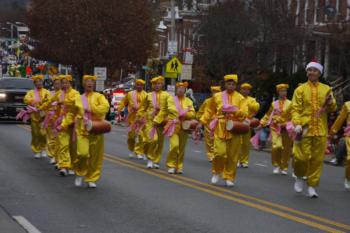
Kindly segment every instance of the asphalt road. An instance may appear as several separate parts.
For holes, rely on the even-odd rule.
[[[159,232],[175,233],[186,232],[216,233],[227,232],[264,232],[268,233],[283,232],[350,232],[350,192],[345,191],[343,187],[344,168],[325,165],[319,190],[320,198],[311,200],[304,195],[296,195],[293,190],[293,177],[289,176],[273,175],[268,153],[252,151],[249,169],[239,169],[235,188],[225,188],[223,182],[216,186],[209,185],[210,165],[206,159],[203,143],[196,145],[190,139],[185,160],[184,175],[168,175],[162,162],[162,170],[146,170],[144,161],[129,160],[126,142],[126,128],[115,127],[105,140],[106,154],[102,178],[98,183],[98,189],[76,188],[73,184],[74,177],[60,177],[47,160],[34,160],[30,148],[30,133],[27,126],[12,124],[0,124],[0,204],[11,216],[22,216],[43,233],[93,233],[116,232],[120,233]],[[165,161],[166,149],[162,157]]]

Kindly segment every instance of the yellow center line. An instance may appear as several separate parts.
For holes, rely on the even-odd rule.
[[[153,171],[130,164],[125,163],[117,160],[106,157],[105,160],[123,166],[134,169],[147,174],[158,177],[164,180],[166,180],[194,189],[222,198],[228,200],[244,205],[272,214],[279,216],[283,218],[287,219],[304,224],[311,227],[327,232],[336,233],[343,233],[343,231],[320,224],[319,223],[308,220],[277,210],[258,204],[253,203],[245,200],[228,195],[198,186],[194,185],[190,183],[179,180],[179,179],[164,175],[157,172],[153,172]]]
[[[187,177],[181,176],[177,176],[177,178],[185,181],[192,182],[196,184],[204,186],[208,188],[215,189],[215,190],[231,194],[240,197],[254,201],[272,207],[277,208],[281,210],[288,211],[295,214],[306,217],[331,225],[348,230],[350,230],[350,225],[345,224],[341,223],[328,219],[315,215],[298,210],[285,206],[275,203],[258,198],[248,195],[237,192],[221,187],[216,186],[194,179]],[[118,157],[108,154],[105,153],[105,156],[114,159],[131,164],[134,164],[142,168],[144,167],[143,165]],[[167,174],[165,171],[159,170],[157,170],[161,173]]]

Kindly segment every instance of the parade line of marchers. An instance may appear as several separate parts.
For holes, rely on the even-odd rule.
[[[118,107],[118,111],[128,108],[128,132],[127,143],[131,156],[147,160],[147,169],[159,169],[165,136],[169,138],[169,148],[166,161],[168,174],[182,174],[187,140],[189,136],[199,141],[200,131],[204,127],[205,142],[208,158],[211,162],[212,184],[217,184],[222,177],[227,187],[233,187],[235,183],[237,167],[248,167],[250,146],[257,147],[262,128],[269,127],[271,132],[273,173],[286,175],[291,159],[295,178],[294,189],[299,194],[306,188],[306,194],[312,198],[318,198],[316,187],[319,185],[328,138],[333,136],[347,122],[344,135],[348,153],[345,172],[345,188],[350,190],[350,102],[346,102],[333,126],[328,131],[328,114],[336,111],[337,105],[331,89],[328,85],[318,82],[323,70],[322,65],[314,61],[308,64],[306,68],[308,81],[299,85],[295,91],[291,101],[287,99],[288,84],[280,84],[276,86],[277,98],[271,105],[270,109],[261,120],[254,118],[260,107],[256,100],[249,96],[252,86],[246,82],[240,86],[240,92],[236,91],[239,77],[235,74],[224,75],[224,90],[219,86],[211,86],[212,97],[208,98],[196,113],[191,100],[186,95],[187,83],[177,82],[174,97],[164,90],[164,78],[160,76],[152,78],[152,92],[148,93],[144,91],[145,80],[136,79],[135,90],[128,93]],[[81,95],[71,87],[72,75],[61,75],[53,77],[53,91],[50,92],[42,87],[43,75],[34,75],[32,79],[36,88],[25,95],[24,102],[28,105],[26,109],[19,113],[18,118],[25,120],[31,119],[32,149],[35,158],[50,157],[62,176],[75,175],[75,185],[96,188],[96,182],[100,179],[104,152],[104,133],[111,131],[111,124],[104,120],[109,108],[109,103],[103,95],[94,91],[97,76],[83,75],[84,93]],[[252,138],[252,129],[257,133]]]

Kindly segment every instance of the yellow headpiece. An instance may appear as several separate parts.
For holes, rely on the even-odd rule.
[[[44,79],[44,75],[38,74],[40,75],[36,75],[32,76],[32,80],[34,81],[39,80],[43,80]]]
[[[243,83],[240,87],[241,89],[245,89],[243,88],[248,89],[252,89],[252,85],[248,83]]]
[[[164,77],[160,76],[156,76],[158,77],[155,77],[151,79],[151,83],[153,84],[159,81],[165,82],[164,81]]]
[[[277,85],[276,86],[276,90],[278,91],[282,89],[288,89],[289,87],[289,85],[287,84],[279,84]]]
[[[224,79],[225,82],[230,81],[234,81],[236,84],[238,81],[238,75],[236,74],[228,74],[230,75],[226,75],[225,74]]]
[[[145,85],[145,81],[141,79],[136,79],[135,83],[138,84],[140,84]]]
[[[55,75],[54,74],[51,78],[51,79],[54,83],[56,80],[60,80],[59,76]]]
[[[187,88],[188,84],[189,83],[183,82],[177,82],[176,85],[177,89],[178,87],[182,87]]]
[[[210,90],[211,88],[211,92],[220,92],[221,91],[221,87],[219,86],[211,86]]]
[[[83,78],[83,82],[85,82],[87,80],[91,80],[96,81],[97,79],[98,78],[94,75],[84,75]]]
[[[60,75],[59,78],[62,82],[62,80],[72,81],[73,79],[71,75]]]

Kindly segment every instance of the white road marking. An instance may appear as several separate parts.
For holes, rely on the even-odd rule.
[[[255,164],[256,166],[267,167],[267,165],[261,164],[257,163],[259,164]]]
[[[14,219],[29,233],[41,233],[37,228],[30,223],[27,219],[22,216],[13,216]]]

